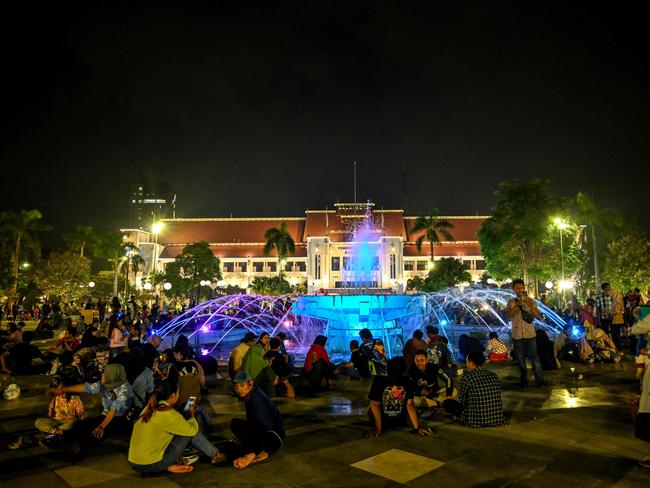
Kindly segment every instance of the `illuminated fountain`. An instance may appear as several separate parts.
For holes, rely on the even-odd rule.
[[[225,359],[246,332],[274,334],[281,330],[287,334],[286,348],[299,356],[303,356],[315,337],[320,334],[328,336],[327,348],[332,355],[347,356],[350,340],[359,338],[358,333],[363,328],[370,329],[374,337],[383,339],[388,356],[400,355],[405,340],[410,338],[415,329],[423,329],[428,325],[438,326],[440,333],[448,337],[450,350],[453,354],[460,333],[477,334],[486,337],[488,332],[495,331],[504,339],[509,340],[509,321],[505,314],[506,303],[515,295],[511,289],[486,288],[475,285],[424,294],[395,294],[393,290],[379,288],[380,283],[386,286],[380,270],[381,230],[374,224],[369,203],[362,218],[354,218],[348,233],[351,237],[343,263],[340,288],[324,290],[319,294],[292,296],[230,295],[205,302],[177,317],[156,332],[172,343],[176,335],[185,334],[201,353]],[[538,307],[546,318],[536,324],[554,336],[564,325],[563,319],[538,301]]]

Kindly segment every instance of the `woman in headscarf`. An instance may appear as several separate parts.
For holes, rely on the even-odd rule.
[[[119,364],[107,364],[104,369],[99,382],[93,383],[85,383],[69,386],[59,386],[55,388],[50,388],[49,392],[59,395],[63,393],[79,393],[100,394],[102,399],[102,412],[99,416],[88,419],[79,424],[79,428],[72,433],[74,440],[82,442],[93,439],[99,440],[117,434],[127,432],[130,426],[126,416],[131,406],[133,394],[124,367]]]
[[[267,394],[267,396],[272,397],[274,392],[274,386],[277,381],[277,376],[272,369],[270,364],[264,357],[265,352],[264,345],[260,340],[259,342],[250,347],[243,357],[241,368],[240,370],[248,373],[253,379],[255,385]]]

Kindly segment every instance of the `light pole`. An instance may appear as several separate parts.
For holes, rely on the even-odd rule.
[[[563,249],[563,230],[568,227],[567,223],[563,222],[561,218],[558,217],[553,220],[559,230],[560,241],[561,259],[561,285],[558,290],[558,306],[561,310],[561,300],[560,289],[562,295],[564,294],[565,276],[564,260]]]
[[[157,239],[159,234],[163,227],[163,223],[159,221],[152,224],[152,231],[154,235],[153,259],[153,272],[157,271],[158,252],[157,251]]]

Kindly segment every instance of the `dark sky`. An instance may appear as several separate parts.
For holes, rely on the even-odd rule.
[[[395,208],[402,206],[402,169],[406,168],[407,209],[412,215],[435,205],[444,214],[487,214],[494,201],[493,192],[499,182],[509,178],[550,177],[553,192],[570,196],[580,190],[592,193],[600,206],[611,206],[650,229],[648,116],[650,103],[646,12],[615,2],[600,10],[589,3],[553,6],[531,1],[500,7],[494,2],[480,2],[477,7],[422,1],[256,2],[240,1],[175,3],[55,2],[45,10],[37,3],[5,8],[2,16],[3,96],[0,159],[2,163],[1,208],[39,208],[58,233],[82,223],[104,229],[126,222],[130,183],[141,179],[169,181],[178,195],[178,216],[301,216],[305,210],[352,200],[352,161],[359,161],[358,199],[372,198],[380,207]]]

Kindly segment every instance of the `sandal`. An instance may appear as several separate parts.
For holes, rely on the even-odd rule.
[[[645,459],[647,460],[641,460],[638,462],[639,466],[640,466],[646,469],[650,469],[650,459]]]
[[[21,434],[16,441],[8,445],[8,448],[12,450],[16,450],[20,449],[24,447],[26,443],[23,436]]]

